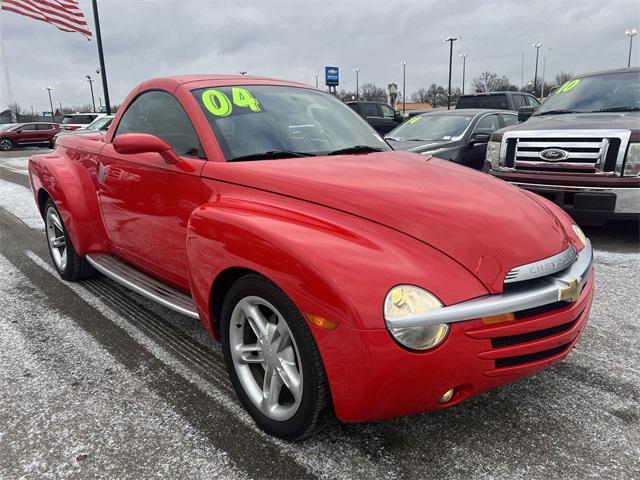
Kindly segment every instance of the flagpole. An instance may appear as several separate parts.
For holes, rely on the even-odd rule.
[[[92,0],[93,11],[95,24],[95,31],[98,50],[101,74],[103,88],[106,107],[106,112],[109,116],[111,113],[111,108],[108,91],[106,72],[102,44],[98,11],[97,0]]]

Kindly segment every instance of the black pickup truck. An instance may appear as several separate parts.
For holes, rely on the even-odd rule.
[[[390,106],[382,102],[366,101],[356,101],[345,103],[366,120],[377,132],[383,135],[388,133],[405,120],[401,112],[395,110]]]
[[[561,85],[529,119],[520,124],[496,131],[488,143],[484,170],[495,176],[552,200],[577,218],[597,223],[613,218],[627,218],[638,219],[640,215],[640,68],[628,68],[581,75]]]

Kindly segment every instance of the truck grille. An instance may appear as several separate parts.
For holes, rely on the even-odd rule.
[[[606,175],[614,175],[620,171],[629,136],[629,131],[561,131],[517,132],[506,132],[504,136],[505,143],[503,151],[502,166],[519,171],[546,172],[552,173],[563,172],[575,174]]]

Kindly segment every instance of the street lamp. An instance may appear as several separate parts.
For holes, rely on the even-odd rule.
[[[632,46],[633,38],[637,33],[637,28],[632,28],[634,29],[627,29],[624,34],[630,37],[630,38],[628,61],[628,67],[630,67],[632,50]]]
[[[90,86],[92,102],[93,110],[94,113],[96,111],[95,104],[95,100],[94,96],[93,87],[92,85],[94,81],[91,77],[90,75],[86,75],[86,78]]]
[[[542,79],[541,84],[541,93],[540,98],[544,98],[545,81],[546,65],[546,59],[549,54],[552,50],[551,48],[548,48],[546,53],[544,54],[543,59]]]
[[[401,64],[403,68],[403,86],[402,90],[403,102],[403,114],[405,113],[406,109],[406,70],[407,62],[402,60]]]
[[[51,91],[54,90],[54,87],[50,86],[44,87],[45,90],[47,90],[50,103],[51,113],[52,119],[55,123],[54,110],[52,100]]]
[[[466,64],[466,59],[468,56],[468,54],[467,53],[463,53],[459,55],[463,60],[463,67],[462,86],[462,94],[464,95],[465,88],[465,84]]]
[[[450,49],[449,68],[448,91],[448,98],[447,107],[450,111],[451,99],[451,87],[452,65],[452,57],[453,43],[463,37],[448,37],[442,41],[450,43]]]
[[[536,60],[535,65],[534,82],[534,86],[533,93],[534,97],[536,95],[537,87],[537,78],[538,64],[539,50],[542,46],[542,43],[535,43],[531,45],[535,48],[536,48]]]
[[[353,70],[356,74],[356,101],[360,100],[359,99],[359,73],[360,69],[358,68],[353,68]]]
[[[319,84],[318,85],[318,80],[319,74],[315,73],[314,75],[315,79],[315,87],[318,88]]]

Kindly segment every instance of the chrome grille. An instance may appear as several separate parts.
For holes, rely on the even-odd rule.
[[[547,172],[551,173],[564,172],[578,174],[603,175],[614,175],[620,173],[624,155],[629,138],[630,132],[625,130],[591,130],[517,131],[505,132],[501,151],[501,167],[521,171]]]

